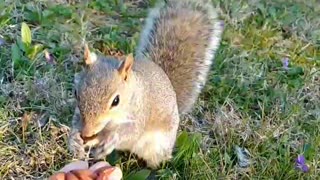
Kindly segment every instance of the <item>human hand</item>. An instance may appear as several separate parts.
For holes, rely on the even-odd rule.
[[[58,172],[50,177],[49,180],[120,180],[122,177],[122,172],[120,168],[116,167],[112,167],[109,163],[105,162],[99,162],[90,167],[89,168],[88,162],[84,161],[77,161],[69,164],[68,164],[64,167]]]

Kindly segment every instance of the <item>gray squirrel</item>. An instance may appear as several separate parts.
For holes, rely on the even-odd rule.
[[[95,54],[86,47],[84,56],[85,62],[84,71],[75,75],[75,96],[77,100],[77,104],[72,122],[72,129],[69,139],[69,148],[80,159],[84,157],[86,147],[93,147],[93,157],[99,159],[109,154],[114,150],[129,151],[146,161],[148,167],[157,168],[161,162],[170,160],[175,143],[180,120],[180,116],[190,112],[202,89],[205,84],[216,51],[219,47],[223,29],[222,21],[218,17],[210,1],[202,0],[168,0],[164,2],[159,2],[149,13],[134,57],[131,53],[122,61],[118,59]]]

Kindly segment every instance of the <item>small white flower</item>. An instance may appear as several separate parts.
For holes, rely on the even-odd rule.
[[[241,148],[238,146],[235,147],[237,157],[238,159],[238,163],[241,168],[245,168],[249,167],[251,163],[250,156],[251,156],[249,152],[246,148]]]

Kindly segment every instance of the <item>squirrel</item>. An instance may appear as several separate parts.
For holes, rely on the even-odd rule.
[[[87,44],[84,51],[84,67],[82,72],[76,74],[74,78],[75,90],[75,97],[77,103],[72,121],[72,127],[68,142],[69,148],[79,159],[84,158],[87,147],[92,149],[91,153],[95,159],[100,159],[111,153],[113,150],[128,151],[135,154],[146,162],[149,168],[158,168],[160,163],[171,160],[181,116],[190,112],[204,86],[216,52],[219,47],[223,30],[223,21],[219,20],[214,8],[209,0],[166,0],[165,2],[161,1],[150,9],[135,52],[135,56],[131,54],[125,56],[123,60],[113,57],[102,56],[90,51]]]

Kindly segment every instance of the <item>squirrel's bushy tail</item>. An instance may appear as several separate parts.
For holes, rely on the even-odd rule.
[[[145,24],[145,28],[141,35],[140,43],[137,49],[137,57],[142,56],[152,60],[162,68],[168,76],[173,86],[177,96],[178,109],[181,114],[187,113],[192,107],[206,82],[209,70],[216,51],[219,46],[221,36],[223,29],[223,24],[218,18],[214,9],[211,3],[204,0],[167,0],[166,3],[160,4],[151,10]]]

